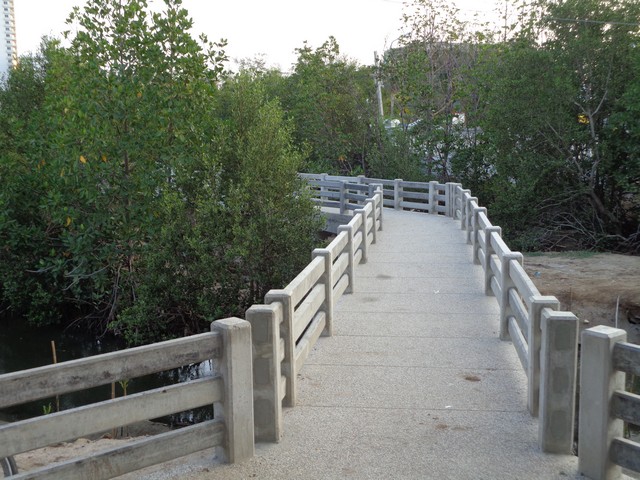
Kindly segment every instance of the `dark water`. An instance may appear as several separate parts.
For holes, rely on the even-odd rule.
[[[55,342],[58,363],[119,350],[126,348],[125,342],[110,336],[97,340],[79,327],[62,331],[59,327],[28,327],[24,321],[0,321],[0,374],[48,365],[53,363],[51,340]],[[0,419],[7,421],[16,421],[56,411],[58,401],[61,411],[79,406],[111,399],[112,387],[108,385],[62,395],[58,399],[54,397],[0,410]],[[126,393],[131,394],[180,382],[210,374],[212,368],[208,361],[199,365],[190,366],[127,380]],[[155,420],[174,425],[189,424],[212,416],[212,408],[204,408],[193,411],[183,412]],[[115,396],[119,397],[124,395],[124,384],[115,383]]]

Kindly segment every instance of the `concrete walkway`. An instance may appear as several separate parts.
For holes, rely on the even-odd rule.
[[[212,465],[209,451],[193,458],[188,467],[179,460],[173,468],[164,467],[164,478],[271,479],[553,479],[577,478],[577,457],[542,454],[537,447],[537,421],[526,411],[526,378],[512,344],[498,340],[498,308],[495,298],[483,295],[481,267],[471,263],[472,252],[458,223],[449,218],[384,210],[384,230],[378,234],[378,242],[370,248],[369,262],[356,268],[356,294],[343,296],[336,309],[335,337],[320,339],[300,376],[299,406],[285,410],[285,436],[279,444],[259,444],[254,459],[238,465]]]

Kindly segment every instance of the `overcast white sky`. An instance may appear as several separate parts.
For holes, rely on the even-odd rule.
[[[301,47],[306,39],[313,48],[320,46],[330,35],[335,36],[341,48],[342,53],[362,64],[373,64],[374,50],[381,52],[400,34],[403,0],[184,0],[183,4],[194,20],[193,36],[204,33],[213,41],[225,37],[228,41],[227,53],[232,59],[253,58],[259,54],[264,54],[268,64],[288,70],[296,59],[294,49]],[[74,5],[84,5],[85,0],[14,0],[18,53],[22,54],[37,50],[42,35],[61,36],[61,32],[66,29],[65,20]],[[462,9],[492,11],[495,0],[458,0]]]

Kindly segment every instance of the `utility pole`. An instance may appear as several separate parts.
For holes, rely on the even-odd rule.
[[[381,64],[380,59],[376,51],[374,51],[374,58],[375,64],[377,68],[376,75],[377,96],[378,106],[378,110],[379,118],[382,120],[384,116],[383,104],[382,99],[382,91],[381,68]]]

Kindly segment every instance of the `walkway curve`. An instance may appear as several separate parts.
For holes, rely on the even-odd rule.
[[[284,439],[278,444],[257,444],[255,458],[237,465],[214,465],[210,451],[121,478],[258,479],[577,479],[577,457],[543,454],[537,445],[537,420],[527,412],[527,379],[511,343],[498,340],[498,307],[495,298],[484,296],[482,269],[471,262],[472,252],[458,223],[441,216],[384,210],[384,229],[369,250],[369,262],[356,268],[355,294],[343,296],[335,309],[334,337],[320,339],[299,377],[299,405],[285,411]]]

